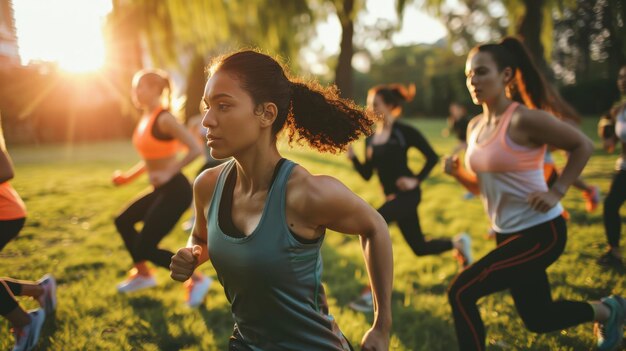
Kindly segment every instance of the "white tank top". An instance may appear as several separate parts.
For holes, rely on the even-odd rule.
[[[556,218],[562,213],[563,209],[560,203],[545,213],[533,210],[527,200],[528,196],[534,192],[544,192],[548,190],[544,177],[543,163],[547,147],[530,148],[515,144],[508,136],[508,127],[518,104],[514,102],[503,114],[497,128],[491,137],[478,143],[477,139],[485,123],[485,119],[480,120],[470,133],[468,140],[468,147],[465,158],[465,162],[469,170],[473,171],[477,177],[483,202],[494,231],[504,234],[512,234]]]

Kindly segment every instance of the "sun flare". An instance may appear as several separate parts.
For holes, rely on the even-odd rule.
[[[71,72],[86,72],[95,71],[103,66],[105,59],[105,52],[102,28],[106,14],[111,11],[111,2],[106,0],[59,0],[55,1],[39,0],[21,0],[13,2],[20,56],[23,64],[33,61],[41,61],[56,62],[61,69]]]

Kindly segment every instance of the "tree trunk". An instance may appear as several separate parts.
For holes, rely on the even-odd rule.
[[[606,48],[609,55],[608,60],[608,77],[613,80],[617,76],[620,69],[626,62],[626,48],[622,46],[626,43],[626,25],[623,25],[620,29],[617,25],[617,19],[619,15],[622,19],[626,19],[626,4],[621,3],[621,4],[614,0],[615,1],[609,1],[603,10],[603,27],[608,29],[609,33],[609,39],[610,45]],[[621,12],[620,15],[616,13]]]
[[[340,46],[340,52],[335,72],[335,82],[340,91],[341,96],[345,98],[353,98],[353,78],[352,59],[354,52],[353,42],[354,28],[354,22],[352,16],[352,12],[354,4],[354,0],[343,0],[343,9],[337,9],[342,28],[342,36]]]
[[[525,10],[525,14],[518,28],[518,34],[524,42],[539,70],[540,70],[550,77],[550,71],[544,56],[544,49],[541,40],[541,32],[543,21],[543,8],[545,4],[545,0],[524,0]]]

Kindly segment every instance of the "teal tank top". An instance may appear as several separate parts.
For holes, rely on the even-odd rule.
[[[253,350],[350,350],[347,342],[329,313],[321,280],[322,269],[321,248],[323,237],[314,243],[303,243],[297,240],[289,230],[286,220],[286,189],[288,180],[295,163],[285,160],[280,167],[268,192],[260,221],[254,231],[248,236],[241,238],[230,236],[223,232],[218,222],[218,213],[226,179],[231,170],[236,172],[235,160],[226,163],[218,178],[207,216],[209,256],[231,305],[231,311],[241,340]]]

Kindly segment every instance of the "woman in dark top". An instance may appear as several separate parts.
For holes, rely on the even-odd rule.
[[[412,100],[416,88],[412,85],[407,88],[399,84],[373,87],[368,93],[368,106],[377,114],[381,116],[374,134],[366,139],[365,162],[361,164],[350,147],[348,154],[355,168],[364,179],[369,180],[375,171],[377,172],[387,201],[377,210],[387,222],[397,222],[403,236],[413,251],[418,256],[437,254],[453,249],[457,251],[459,260],[464,267],[471,264],[470,236],[462,232],[453,239],[441,238],[426,240],[420,226],[417,207],[421,199],[420,185],[440,159],[424,137],[418,130],[406,124],[397,121],[402,111],[402,103]],[[410,147],[416,147],[426,158],[426,162],[419,173],[415,174],[408,167],[407,153]],[[370,289],[366,288],[358,299],[350,303],[350,307],[358,311],[372,311],[372,301]]]

